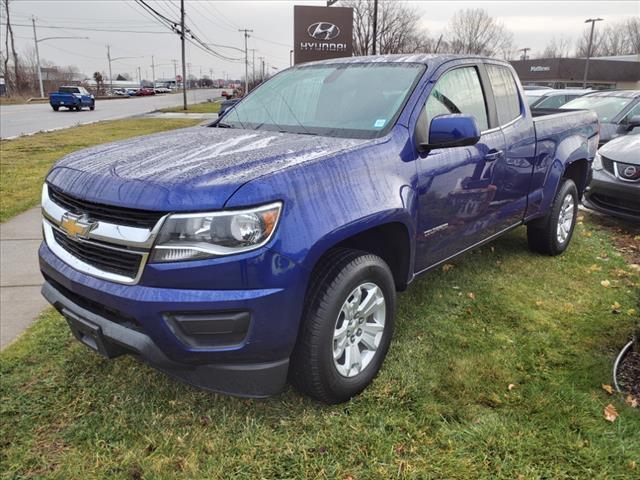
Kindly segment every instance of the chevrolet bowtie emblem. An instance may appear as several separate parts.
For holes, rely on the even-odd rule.
[[[92,230],[97,226],[97,222],[91,222],[86,215],[76,215],[69,213],[65,213],[62,218],[60,226],[63,231],[70,237],[85,238],[89,233]]]

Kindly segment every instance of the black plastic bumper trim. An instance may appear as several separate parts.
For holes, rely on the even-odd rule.
[[[126,327],[85,309],[68,298],[60,292],[50,283],[45,281],[42,288],[42,295],[66,318],[75,337],[87,346],[108,358],[112,358],[124,354],[131,354],[169,375],[199,388],[235,396],[261,398],[277,394],[281,392],[286,382],[289,362],[288,358],[271,362],[252,364],[214,364],[192,365],[176,362],[167,357],[151,338],[145,334]]]

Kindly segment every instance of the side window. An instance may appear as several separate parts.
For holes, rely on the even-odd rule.
[[[518,90],[514,79],[510,71],[505,67],[494,65],[487,65],[487,69],[495,99],[499,123],[503,125],[513,120],[521,114]],[[542,105],[537,106],[542,108]]]
[[[488,126],[486,104],[478,73],[476,67],[464,67],[454,69],[447,72],[440,78],[434,87],[426,103],[427,118],[431,119],[438,115],[456,113],[470,114],[476,118],[481,131],[487,130]]]
[[[640,115],[640,103],[638,103],[626,114],[624,118],[620,123],[622,124],[626,124],[630,123],[632,117]]]

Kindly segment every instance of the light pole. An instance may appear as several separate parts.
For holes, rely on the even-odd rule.
[[[107,55],[109,67],[109,76],[110,88],[109,86],[111,93],[113,90],[112,67],[111,66],[112,62],[125,59],[144,58],[139,56],[137,57],[120,57],[112,58],[110,54],[110,45],[107,45]]]
[[[41,68],[38,44],[43,41],[55,39],[88,39],[89,37],[70,36],[58,37],[47,37],[40,39],[37,38],[36,28],[35,23],[35,17],[32,17],[32,22],[34,39],[36,55],[38,80],[39,82],[40,97],[43,98],[44,96],[43,82]]]
[[[599,21],[603,21],[603,18],[595,18],[591,19],[587,19],[584,23],[591,23],[591,28],[586,60],[585,67],[583,82],[583,88],[586,88],[587,84],[589,65],[589,61],[591,54],[592,44],[593,40],[595,23]]]
[[[525,47],[519,50],[519,51],[523,52],[521,59],[522,60],[527,60],[527,52],[532,49],[528,47]]]

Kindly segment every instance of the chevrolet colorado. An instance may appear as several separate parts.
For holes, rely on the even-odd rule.
[[[42,194],[44,241],[39,251],[44,295],[66,318],[72,332],[81,342],[109,358],[128,353],[175,377],[202,388],[238,395],[259,397],[279,393],[288,378],[303,392],[327,403],[343,402],[363,390],[380,370],[394,330],[396,296],[419,274],[523,224],[532,250],[554,256],[566,250],[573,232],[579,199],[587,184],[598,141],[597,115],[587,110],[532,116],[515,73],[508,63],[488,58],[463,56],[402,55],[346,58],[303,64],[281,72],[249,94],[210,126],[189,128],[94,147],[65,156],[48,172]]]

